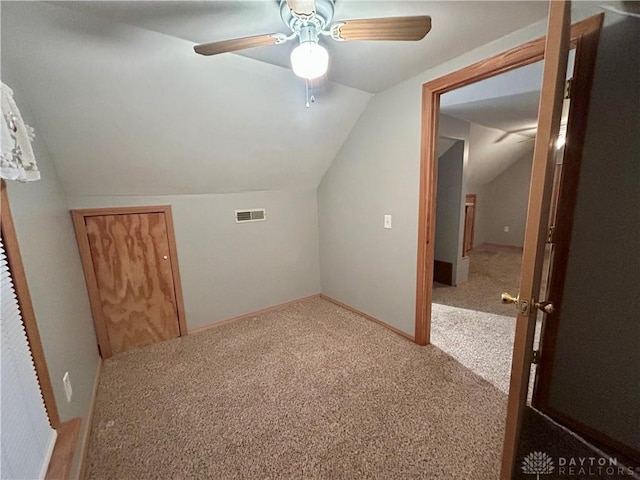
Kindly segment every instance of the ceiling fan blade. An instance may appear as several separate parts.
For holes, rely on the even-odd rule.
[[[286,0],[288,6],[294,16],[303,20],[307,20],[312,18],[315,16],[316,12],[315,0]]]
[[[335,40],[354,41],[373,40],[396,41],[418,41],[425,37],[431,28],[431,16],[412,16],[410,17],[393,17],[350,20],[343,21],[335,24],[331,27],[331,35]]]
[[[285,42],[285,37],[283,34],[265,34],[222,41],[196,45],[194,47],[195,52],[202,55],[213,55],[245,49],[262,46],[272,45]]]

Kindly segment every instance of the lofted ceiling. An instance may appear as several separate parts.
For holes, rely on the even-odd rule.
[[[491,128],[479,124],[471,123],[469,143],[472,147],[468,163],[467,177],[470,185],[483,185],[490,182],[525,155],[533,155],[534,142],[530,138],[517,134],[505,136],[502,130]]]
[[[417,74],[475,48],[545,18],[548,12],[547,1],[520,1],[514,2],[494,1],[335,0],[335,20],[392,16],[404,16],[426,14],[432,17],[432,30],[422,42],[336,42],[327,37],[320,39],[329,51],[331,60],[328,77],[331,81],[372,93],[377,93]],[[290,33],[281,20],[279,12],[279,0],[256,1],[210,1],[206,2],[164,1],[99,1],[54,2],[76,10],[173,36],[196,43],[203,43],[253,35],[281,32]],[[281,45],[255,48],[236,53],[251,58],[290,69],[289,55],[296,43],[289,42]]]
[[[304,108],[304,88],[289,70],[237,55],[222,55],[206,59],[193,53],[190,42],[81,13],[55,5],[31,2],[2,4],[2,79],[15,90],[18,102],[27,104],[33,115],[25,120],[36,128],[36,141],[47,146],[68,195],[144,195],[221,193],[249,191],[315,188],[371,97],[369,93],[336,84],[332,85],[331,101],[317,101],[311,109]]]
[[[192,52],[193,44],[283,30],[276,0],[255,1],[175,2],[124,1],[110,2],[2,2],[2,77],[29,113],[26,120],[36,128],[37,142],[52,157],[67,195],[152,195],[213,193],[310,188],[317,186],[371,98],[371,92],[377,92],[442,62],[543,18],[547,10],[546,2],[472,2],[362,1],[337,0],[336,19],[428,13],[433,19],[433,29],[423,42],[326,42],[332,56],[330,70],[311,108],[305,108],[304,83],[288,68],[291,43],[205,58]]]
[[[503,131],[506,133],[523,135],[534,138],[537,128],[537,118],[543,72],[543,62],[540,61],[472,84],[446,93],[441,98],[440,112],[449,116]],[[572,78],[575,56],[575,50],[571,50],[569,55],[566,78]],[[563,113],[563,121],[567,120],[568,110],[566,104]]]
[[[532,152],[537,128],[537,121],[543,70],[543,62],[537,62],[484,80],[444,94],[441,98],[440,113],[452,117],[472,123],[470,143],[476,145],[468,163],[468,177],[471,184],[487,184],[525,154]],[[568,58],[567,78],[572,78],[575,53],[573,49]],[[566,123],[570,104],[566,101],[563,107],[562,122]]]
[[[442,108],[442,112],[453,117],[500,130],[506,133],[525,135],[534,138],[537,128],[537,119],[540,91],[533,91],[524,93],[503,96],[495,98],[478,100],[456,105],[452,105]]]

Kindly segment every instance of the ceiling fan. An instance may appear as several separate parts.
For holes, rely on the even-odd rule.
[[[194,46],[195,52],[202,55],[213,55],[261,46],[281,44],[299,37],[299,45],[291,52],[291,61],[293,73],[307,80],[312,80],[323,76],[328,69],[329,55],[327,51],[319,42],[321,36],[327,36],[337,41],[361,41],[365,40],[402,41],[419,41],[431,30],[431,17],[425,16],[392,17],[338,21],[332,24],[335,0],[280,0],[280,15],[285,25],[291,30],[291,34],[278,33],[266,34],[209,43]]]

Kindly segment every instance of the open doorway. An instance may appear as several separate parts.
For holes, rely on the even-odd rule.
[[[544,88],[541,102],[540,129],[536,144],[522,266],[521,284],[514,294],[502,297],[509,303],[515,304],[517,317],[503,456],[502,478],[508,478],[513,471],[516,445],[526,404],[530,367],[536,356],[532,348],[538,309],[543,309],[552,320],[551,324],[558,324],[560,312],[546,309],[554,305],[542,300],[545,296],[540,289],[549,218],[551,213],[550,204],[555,162],[554,155],[562,108],[562,89],[568,48],[566,33],[568,29],[567,5],[559,3],[551,5],[549,45],[549,60],[545,63]],[[433,337],[432,326],[433,265],[434,260],[437,166],[436,142],[439,131],[439,109],[441,96],[452,90],[537,61],[542,55],[537,53],[542,46],[538,40],[423,85],[423,139],[419,220],[416,319],[416,344],[428,344]],[[560,179],[560,207],[557,221],[564,235],[553,235],[553,243],[564,248],[558,255],[551,255],[553,272],[550,294],[559,299],[557,288],[566,265],[567,225],[571,224],[572,206],[575,200],[577,172],[579,172],[594,61],[602,14],[572,25],[570,30],[571,46],[577,46],[576,77],[571,93],[572,101],[567,135],[569,144],[563,167],[555,168],[555,176]],[[540,378],[549,378],[549,366],[543,351]],[[586,437],[596,436],[578,423],[573,422]],[[544,347],[551,340],[543,328]]]
[[[504,392],[508,393],[515,328],[514,306],[502,304],[499,299],[503,292],[517,292],[519,287],[535,135],[542,78],[542,62],[537,62],[446,93],[440,98],[434,265],[432,304],[431,342]],[[573,58],[571,54],[566,78],[572,76]],[[564,111],[562,123],[566,125],[568,106]],[[561,163],[562,153],[560,144],[557,158]]]

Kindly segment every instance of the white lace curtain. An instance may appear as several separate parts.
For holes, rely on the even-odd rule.
[[[25,124],[18,108],[13,98],[13,91],[2,82],[0,86],[2,116],[1,127],[0,160],[0,177],[9,180],[16,180],[24,182],[39,180],[40,176],[31,144],[34,134],[33,129]]]

